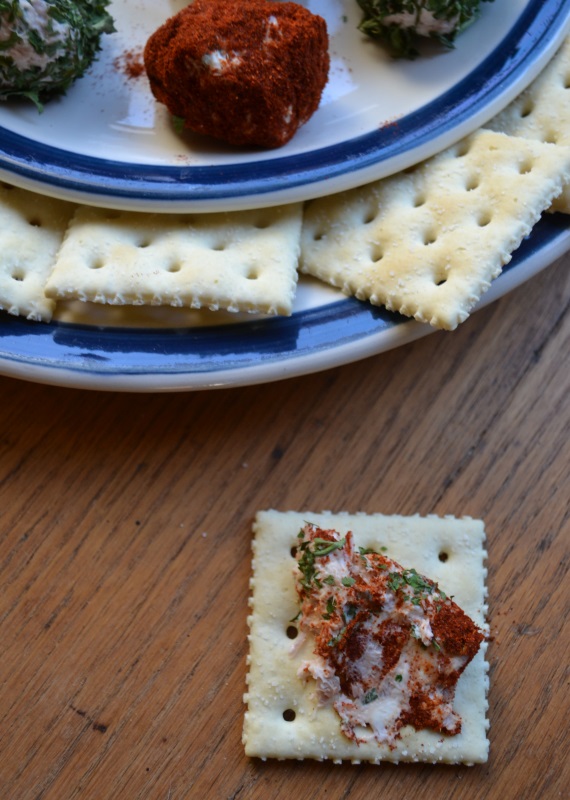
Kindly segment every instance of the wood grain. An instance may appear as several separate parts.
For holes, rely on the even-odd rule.
[[[477,313],[453,333],[437,333],[389,353],[315,375],[262,386],[173,395],[125,395],[46,387],[3,378],[0,443],[0,797],[8,800],[223,799],[312,798],[447,798],[564,798],[570,779],[567,741],[569,709],[568,569],[570,428],[568,355],[570,342],[570,255],[502,300]],[[485,519],[488,533],[491,640],[491,757],[481,767],[335,765],[307,762],[261,762],[246,759],[241,746],[251,523],[257,509],[267,508],[468,515]]]

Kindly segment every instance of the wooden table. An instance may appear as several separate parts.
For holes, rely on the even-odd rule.
[[[133,395],[79,391],[0,379],[2,397],[0,533],[0,799],[5,800],[135,800],[304,798],[309,799],[566,798],[570,779],[568,752],[568,504],[569,438],[570,254],[506,297],[472,316],[455,333],[436,333],[397,350],[319,374],[261,386],[184,394]],[[488,534],[490,615],[490,760],[485,766],[343,765],[309,762],[260,762],[245,758],[241,744],[251,523],[256,510],[267,508],[466,515],[485,519]]]

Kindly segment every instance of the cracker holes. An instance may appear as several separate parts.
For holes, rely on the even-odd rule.
[[[90,263],[88,264],[88,268],[94,270],[102,269],[105,265],[104,259],[100,256],[96,256],[91,259]]]
[[[480,185],[480,176],[474,173],[467,176],[465,183],[465,191],[470,192],[476,190]]]
[[[562,85],[564,89],[570,89],[570,72],[565,74],[562,78]]]
[[[449,557],[449,552],[446,550],[441,550],[438,555],[438,558],[440,562],[444,563],[448,561]]]
[[[456,145],[452,152],[455,158],[463,158],[469,153],[470,149],[470,143],[467,141],[462,141]]]
[[[373,243],[371,247],[370,254],[370,259],[373,263],[377,263],[381,261],[384,256],[384,249],[380,243]]]
[[[215,252],[221,252],[227,249],[227,241],[225,240],[219,240],[214,242],[213,242],[211,246],[211,250]]]
[[[267,229],[271,226],[272,222],[270,218],[261,217],[253,223],[253,227],[259,230]]]
[[[417,192],[413,199],[412,204],[414,208],[419,208],[426,204],[426,195],[422,192]]]
[[[319,229],[316,229],[313,233],[313,241],[317,242],[322,241],[325,237],[325,232]]]
[[[294,709],[288,708],[283,711],[283,719],[287,722],[293,722],[296,718],[296,713]]]
[[[553,144],[557,144],[559,140],[559,134],[551,130],[545,133],[542,139],[544,143]]]
[[[297,627],[295,625],[291,624],[286,628],[286,632],[287,638],[288,638],[292,640],[296,638],[297,638],[299,632]]]
[[[42,227],[42,222],[40,218],[36,217],[29,217],[27,221],[30,226],[39,228]]]
[[[518,164],[518,171],[520,175],[528,174],[532,171],[534,164],[531,159],[525,159]]]
[[[534,102],[530,97],[525,99],[524,103],[520,106],[520,118],[522,119],[526,118],[530,116],[534,110]]]
[[[445,276],[439,276],[435,278],[434,282],[435,286],[440,286],[444,285],[447,281],[447,277]]]
[[[12,270],[11,274],[11,278],[16,281],[20,282],[24,281],[25,277],[25,273],[23,268],[21,267],[17,267]]]
[[[368,225],[375,221],[378,213],[378,209],[376,205],[371,204],[363,209],[362,217],[361,221],[363,225]]]
[[[428,228],[422,232],[422,241],[425,247],[434,244],[437,239],[437,234],[433,228]]]
[[[147,248],[151,245],[152,241],[150,239],[146,238],[141,238],[137,244],[138,249],[143,249]]]
[[[476,222],[478,226],[482,228],[487,226],[491,223],[492,219],[492,215],[490,211],[486,210],[482,210],[477,214],[476,218]]]
[[[166,271],[170,273],[176,273],[181,271],[182,267],[182,262],[177,259],[172,259],[166,266]]]

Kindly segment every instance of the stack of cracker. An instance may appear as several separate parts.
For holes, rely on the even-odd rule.
[[[124,306],[153,305],[291,315],[299,273],[311,275],[351,295],[449,331],[465,319],[546,210],[570,212],[570,37],[535,82],[501,114],[463,141],[406,172],[342,193],[309,202],[262,210],[214,214],[170,215],[118,212],[73,205],[4,186],[0,188],[0,309],[36,320],[50,321],[58,300],[69,299]]]

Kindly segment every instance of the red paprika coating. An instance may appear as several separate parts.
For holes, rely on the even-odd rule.
[[[362,731],[367,724],[378,739],[392,745],[405,725],[455,736],[461,731],[461,719],[452,709],[456,685],[463,671],[476,654],[484,638],[483,632],[452,599],[447,597],[434,582],[410,569],[406,569],[382,553],[356,551],[350,531],[344,537],[332,530],[324,530],[307,523],[300,533],[296,553],[299,571],[297,589],[301,605],[300,629],[315,638],[314,654],[317,658],[311,659],[302,666],[301,675],[316,677],[320,703],[331,703],[340,716],[342,730],[348,738],[363,742]],[[381,729],[374,728],[374,714],[366,715],[374,702],[385,703],[387,697],[388,711]]]
[[[329,71],[328,37],[324,20],[296,3],[264,0],[196,0],[156,30],[147,43],[144,54],[145,66],[153,94],[175,116],[183,119],[187,128],[233,144],[274,148],[285,144],[317,109]]]

